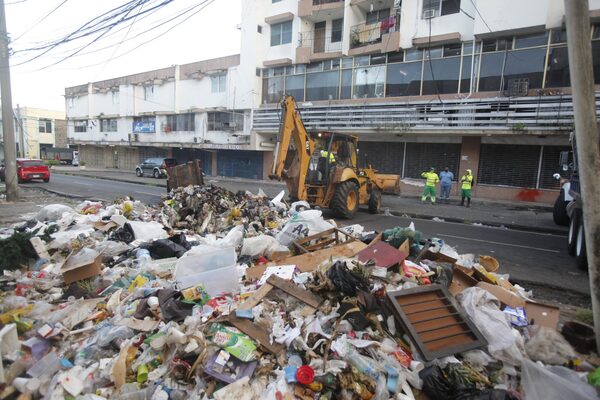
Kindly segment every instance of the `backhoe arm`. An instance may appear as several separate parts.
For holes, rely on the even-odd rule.
[[[272,170],[269,176],[271,179],[282,180],[286,181],[290,195],[294,198],[301,200],[306,200],[306,194],[305,181],[311,154],[313,153],[315,145],[308,135],[296,107],[295,99],[291,96],[285,96],[281,103],[282,109],[282,114],[279,132],[274,153],[274,158]],[[290,146],[293,140],[295,151],[294,160],[287,160],[290,155]]]

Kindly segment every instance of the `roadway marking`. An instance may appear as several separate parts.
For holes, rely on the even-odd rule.
[[[561,253],[557,250],[546,249],[528,246],[522,245],[512,244],[492,241],[465,237],[445,234],[439,234],[438,232],[437,236],[442,236],[472,241],[488,243],[506,246],[516,247],[529,249],[547,252],[556,253]]]

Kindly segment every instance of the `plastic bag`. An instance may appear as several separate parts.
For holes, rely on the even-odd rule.
[[[142,244],[139,248],[147,249],[153,259],[161,259],[177,257],[178,258],[182,257],[187,251],[187,249],[170,240],[166,239],[160,239],[155,241],[147,243]]]
[[[564,338],[560,333],[553,329],[540,326],[538,331],[529,341],[525,346],[527,354],[533,361],[541,361],[547,364],[554,364],[559,365],[564,364],[577,357],[572,347]]]
[[[421,233],[415,230],[414,223],[411,222],[410,226],[405,228],[399,227],[388,229],[383,232],[383,239],[395,248],[399,248],[406,239],[409,239],[410,244],[419,243],[421,239]]]
[[[75,214],[75,210],[65,205],[59,204],[51,204],[42,208],[37,214],[35,219],[39,221],[55,221],[61,219],[64,213]]]
[[[244,239],[243,244],[241,251],[241,256],[250,256],[252,257],[265,256],[269,257],[273,252],[284,252],[288,251],[288,248],[280,244],[274,237],[266,235],[260,235],[258,236]]]
[[[149,241],[155,239],[164,239],[168,238],[168,233],[164,230],[164,226],[160,223],[153,221],[149,222],[137,221],[130,221],[129,224],[134,234],[135,240]]]
[[[512,365],[518,365],[521,361],[523,357],[523,350],[518,346],[517,339],[506,319],[504,314],[499,308],[500,303],[493,295],[485,290],[478,287],[472,287],[464,290],[458,294],[457,299],[488,342],[488,352],[497,359],[504,361]],[[516,333],[520,338],[520,333]]]
[[[101,242],[96,248],[97,251],[102,254],[104,258],[111,258],[119,255],[131,249],[130,246],[122,242],[112,241],[108,241]]]
[[[595,388],[581,381],[577,381],[560,376],[550,371],[542,366],[527,359],[523,359],[521,366],[521,383],[524,396],[528,400],[543,400],[556,399],[585,400],[598,399]]]
[[[326,230],[334,228],[334,226],[324,220],[320,210],[306,210],[298,213],[286,224],[276,238],[283,246],[289,246],[294,241],[298,239],[322,232]]]

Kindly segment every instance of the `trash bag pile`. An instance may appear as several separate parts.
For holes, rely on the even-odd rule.
[[[403,399],[595,399],[600,381],[600,369],[587,354],[596,350],[592,328],[571,320],[559,333],[559,308],[535,301],[531,292],[511,283],[494,257],[460,253],[439,238],[427,238],[412,225],[374,233],[359,225],[340,226],[304,202],[286,204],[282,194],[273,199],[246,192],[232,193],[214,185],[173,189],[155,208],[126,198],[107,204],[86,201],[73,209],[58,204],[44,207],[35,219],[0,229],[0,258],[3,264],[0,300],[0,398],[100,399]]]

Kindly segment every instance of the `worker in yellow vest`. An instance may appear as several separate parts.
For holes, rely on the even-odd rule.
[[[467,203],[466,207],[470,207],[473,180],[472,169],[466,169],[466,174],[461,177],[462,186],[461,187],[461,206],[464,206],[465,197],[467,199]]]
[[[424,190],[422,194],[422,203],[426,203],[427,197],[430,197],[432,205],[436,203],[436,189],[435,185],[440,182],[439,176],[435,172],[435,168],[431,167],[429,172],[424,172],[420,175],[426,179]]]
[[[326,150],[321,150],[320,152],[320,156],[323,157],[327,158],[330,164],[335,164],[336,162],[335,156],[333,152],[329,152]]]

